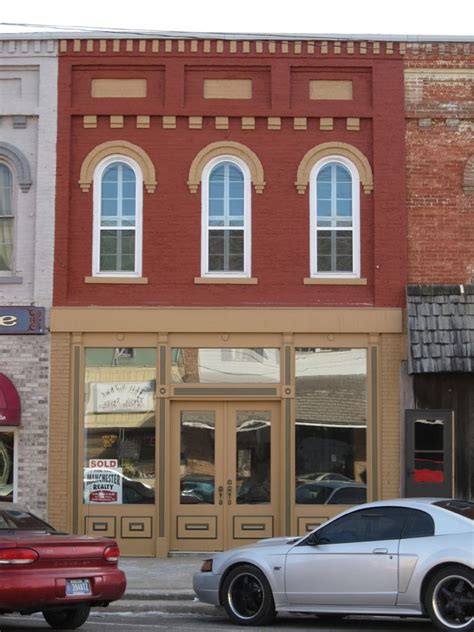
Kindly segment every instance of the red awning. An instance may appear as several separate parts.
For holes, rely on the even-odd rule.
[[[0,373],[0,425],[9,425],[16,426],[20,424],[21,418],[21,407],[20,398],[15,387],[9,378],[2,373]]]

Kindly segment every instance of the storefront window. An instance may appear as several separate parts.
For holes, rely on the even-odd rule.
[[[156,351],[152,348],[88,348],[86,352],[85,386],[84,489],[84,503],[89,504],[147,504],[155,502],[155,402],[156,380]]]
[[[172,348],[172,383],[278,383],[280,379],[280,364],[279,349],[275,348]]]
[[[297,504],[357,504],[366,501],[367,465],[367,362],[366,349],[296,348],[296,487],[295,498]]]
[[[12,502],[14,499],[14,432],[0,432],[0,501],[5,502]]]

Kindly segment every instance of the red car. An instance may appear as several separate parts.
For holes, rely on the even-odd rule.
[[[40,611],[50,626],[55,629],[74,629],[80,627],[88,618],[91,606],[106,606],[123,595],[126,585],[125,575],[118,567],[119,549],[114,539],[69,535],[58,531],[17,504],[0,502],[0,614],[16,612],[30,614]]]

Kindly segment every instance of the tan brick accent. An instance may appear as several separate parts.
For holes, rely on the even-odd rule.
[[[121,42],[120,40],[113,40],[113,52],[120,52],[120,48]]]
[[[126,52],[133,52],[134,47],[134,43],[133,40],[126,40]]]
[[[400,481],[400,364],[402,357],[402,336],[393,334],[385,334],[380,337],[380,359],[379,366],[380,370],[379,389],[379,426],[378,430],[379,462],[379,493],[381,499],[395,498],[401,496]]]
[[[295,130],[306,130],[307,128],[307,118],[305,117],[296,117],[293,122],[293,126]]]
[[[95,115],[86,115],[84,116],[83,117],[83,127],[86,128],[97,128],[97,116]]]
[[[196,40],[192,40],[191,43],[191,52],[198,52],[198,41]]]
[[[255,118],[253,117],[242,117],[241,122],[241,128],[244,129],[251,130],[255,129]]]
[[[153,40],[152,43],[152,52],[154,53],[158,53],[159,51],[159,40]]]
[[[331,117],[323,117],[321,118],[320,119],[320,130],[329,131],[333,130],[333,118]]]
[[[205,99],[252,99],[252,79],[204,79],[203,90],[203,95]]]
[[[146,115],[137,115],[136,120],[136,126],[138,129],[149,128],[150,126],[150,116]]]
[[[106,52],[107,50],[107,41],[105,40],[100,40],[99,45],[99,52]]]
[[[91,96],[94,98],[143,98],[147,96],[147,79],[92,79],[91,86]]]
[[[124,124],[124,117],[121,115],[111,115],[110,118],[110,128],[115,128],[113,129],[119,128],[123,128]]]
[[[86,52],[93,52],[94,48],[94,41],[92,40],[87,40],[86,43]]]
[[[311,80],[309,83],[309,98],[312,100],[352,100],[353,96],[352,81],[328,80]]]
[[[360,119],[358,118],[347,118],[346,123],[346,129],[349,131],[359,131],[360,129]]]
[[[143,52],[142,53],[146,52],[146,40],[140,40],[139,43],[139,52]]]
[[[69,334],[53,334],[51,338],[51,390],[49,434],[48,497],[48,519],[56,528],[68,531],[71,527],[70,522],[70,508],[68,500],[71,480],[70,463],[71,440],[70,435],[69,404],[70,400],[71,376],[70,341]]]
[[[203,117],[201,116],[190,116],[188,121],[189,129],[202,129],[203,121]]]
[[[229,53],[237,53],[237,41],[233,40],[229,42]]]
[[[164,129],[175,129],[176,127],[176,116],[163,116],[163,120],[162,124]]]
[[[170,53],[172,52],[173,46],[173,41],[171,40],[165,40],[165,52]]]
[[[279,117],[268,117],[267,122],[267,126],[269,130],[280,130],[281,128],[281,118]]]
[[[229,127],[229,118],[225,116],[217,116],[219,117],[215,117],[215,128],[218,129],[228,129]]]
[[[178,52],[185,52],[185,41],[183,40],[178,40]]]

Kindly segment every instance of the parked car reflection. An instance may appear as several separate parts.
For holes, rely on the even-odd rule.
[[[322,482],[308,483],[301,485],[296,488],[295,499],[297,504],[347,504],[354,505],[366,502],[367,492],[366,484],[346,481],[320,481]]]

